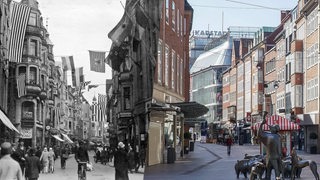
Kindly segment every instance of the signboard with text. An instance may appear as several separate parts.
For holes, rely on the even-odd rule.
[[[21,134],[21,138],[26,139],[31,139],[32,137],[32,128],[22,128],[20,132]]]

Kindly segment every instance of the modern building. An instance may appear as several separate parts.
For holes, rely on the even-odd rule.
[[[220,45],[212,49],[201,54],[193,65],[190,70],[191,78],[191,89],[190,93],[191,101],[195,101],[206,106],[210,110],[207,114],[203,116],[207,121],[208,123],[219,122],[222,118],[222,102],[223,98],[222,93],[222,74],[225,70],[229,68],[231,64],[232,46],[232,39],[231,37]]]

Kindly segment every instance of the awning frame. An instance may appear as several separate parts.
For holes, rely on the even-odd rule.
[[[270,131],[269,125],[271,125],[278,124],[280,127],[280,131],[293,131],[298,130],[300,129],[300,125],[296,123],[292,122],[286,118],[278,115],[274,115],[267,117],[267,123],[263,126],[263,130],[268,131]],[[251,126],[253,130],[258,130],[260,126],[261,122],[258,122]]]
[[[58,136],[60,135],[52,135],[52,137],[53,137],[59,141],[62,142],[63,142],[65,141]]]
[[[69,136],[63,133],[61,133],[66,141],[72,144],[73,143],[75,143],[68,137]]]
[[[20,134],[20,133],[12,123],[10,120],[2,110],[0,108],[0,119],[3,123],[5,125],[10,129],[15,131]]]

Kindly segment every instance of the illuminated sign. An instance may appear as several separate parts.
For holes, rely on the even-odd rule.
[[[192,33],[194,36],[208,36],[217,37],[222,36],[228,33],[226,32],[228,31],[217,31],[201,30],[193,30]]]

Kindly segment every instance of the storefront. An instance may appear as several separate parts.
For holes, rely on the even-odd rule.
[[[301,127],[297,124],[285,118],[278,115],[273,115],[268,117],[267,116],[267,121],[263,128],[264,131],[270,131],[269,125],[272,126],[270,125],[278,124],[280,127],[280,131],[279,133],[281,137],[281,141],[282,151],[286,152],[286,154],[290,153],[291,149],[292,151],[293,136],[294,132],[298,132],[300,128]],[[253,129],[255,135],[257,135],[257,131],[259,128],[261,123],[259,122],[252,126],[252,131]],[[262,153],[265,151],[260,143],[261,149],[260,153],[261,152]]]

